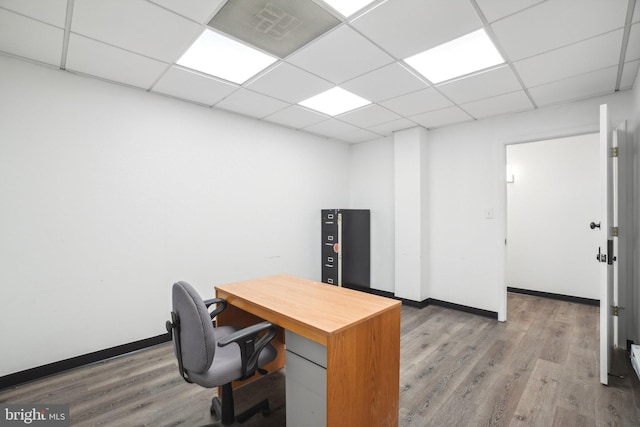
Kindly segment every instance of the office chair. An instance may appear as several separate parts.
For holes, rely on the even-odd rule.
[[[222,399],[214,396],[210,410],[211,414],[220,418],[223,425],[228,425],[236,421],[242,423],[261,410],[265,416],[270,414],[269,401],[265,399],[235,417],[233,398],[232,381],[248,379],[258,372],[264,375],[267,372],[260,367],[276,358],[276,350],[269,343],[276,333],[276,326],[268,322],[264,322],[242,329],[230,326],[214,327],[215,317],[226,308],[226,301],[218,298],[203,301],[196,290],[188,283],[182,281],[174,284],[172,290],[172,304],[171,321],[166,322],[167,330],[172,337],[180,373],[184,380],[207,388],[222,387]],[[210,313],[207,307],[215,304],[216,308]]]

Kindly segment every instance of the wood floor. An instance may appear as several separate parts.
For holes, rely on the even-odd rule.
[[[613,370],[618,377],[610,376],[610,386],[600,386],[598,378],[598,308],[590,306],[509,293],[508,302],[508,322],[504,323],[436,306],[420,309],[404,306],[402,310],[400,400],[399,426],[640,426],[640,383],[631,368],[626,351],[617,351]],[[70,403],[71,426],[191,426],[216,425],[208,413],[212,392],[186,383],[180,378],[170,344],[163,345],[82,368],[0,392],[0,403]],[[273,411],[270,417],[255,416],[243,426],[285,426],[284,368],[236,391],[236,406],[242,408],[267,392]]]

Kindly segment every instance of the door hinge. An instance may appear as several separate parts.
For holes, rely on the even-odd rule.
[[[617,306],[612,306],[613,311],[612,315],[615,316],[619,316],[619,310],[623,309],[626,307],[619,306],[615,305]]]
[[[618,237],[619,235],[619,231],[618,227],[612,227],[612,234],[614,237]]]
[[[618,157],[618,147],[612,147],[611,150],[611,157]]]

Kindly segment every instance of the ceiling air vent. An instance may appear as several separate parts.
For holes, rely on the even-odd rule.
[[[229,0],[211,20],[209,26],[253,46],[279,57],[284,58],[327,31],[339,24],[339,20],[329,12],[310,0],[247,0],[239,1]]]

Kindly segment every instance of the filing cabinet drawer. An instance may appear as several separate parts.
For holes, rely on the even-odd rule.
[[[337,264],[337,254],[323,254],[323,260],[324,266],[332,268]]]
[[[337,270],[336,266],[332,269],[328,269],[330,268],[323,267],[322,274],[322,282],[325,283],[332,285],[338,285]]]

